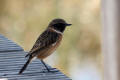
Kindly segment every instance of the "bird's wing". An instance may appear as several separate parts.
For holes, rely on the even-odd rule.
[[[53,44],[58,40],[59,36],[59,34],[55,32],[48,30],[47,30],[43,32],[38,38],[30,52],[26,55],[26,57],[30,55],[33,56],[37,55],[35,54],[38,50],[40,52],[42,50],[49,47],[49,46]]]

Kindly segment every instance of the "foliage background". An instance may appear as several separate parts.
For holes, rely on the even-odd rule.
[[[103,72],[102,65],[101,44],[101,30],[100,9],[100,0],[0,0],[0,34],[2,34],[14,41],[23,47],[25,51],[29,51],[33,45],[40,33],[42,33],[47,26],[50,21],[55,18],[61,18],[65,19],[68,23],[72,23],[73,24],[71,27],[67,28],[64,34],[64,37],[61,46],[57,49],[56,54],[51,55],[50,57],[46,59],[46,62],[51,65],[58,68],[67,75],[71,77],[74,80],[102,80]]]

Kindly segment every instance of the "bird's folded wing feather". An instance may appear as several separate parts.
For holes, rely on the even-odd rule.
[[[59,36],[60,35],[55,32],[48,30],[47,30],[41,34],[38,38],[30,52],[26,55],[26,57],[30,55],[35,56],[36,53],[35,52],[39,51],[39,52],[44,49],[49,47],[50,45],[54,44],[57,40]]]

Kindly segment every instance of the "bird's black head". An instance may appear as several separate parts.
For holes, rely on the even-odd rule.
[[[55,19],[51,21],[48,27],[55,28],[53,29],[57,30],[61,32],[64,32],[65,28],[67,27],[65,26],[70,26],[71,24],[66,23],[65,20],[61,19]]]

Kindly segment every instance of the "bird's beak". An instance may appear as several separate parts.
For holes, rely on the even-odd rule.
[[[66,26],[71,26],[73,24],[66,24]]]

